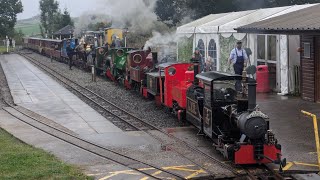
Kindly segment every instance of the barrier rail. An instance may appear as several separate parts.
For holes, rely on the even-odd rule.
[[[317,151],[318,163],[318,167],[320,171],[320,146],[319,137],[318,128],[317,117],[316,115],[305,111],[301,111],[303,114],[308,116],[312,117],[313,121],[314,129],[315,138]]]

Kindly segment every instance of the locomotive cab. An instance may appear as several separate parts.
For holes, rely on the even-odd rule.
[[[128,52],[127,67],[127,78],[130,82],[131,85],[136,89],[140,90],[145,93],[140,93],[144,95],[147,91],[147,77],[146,73],[150,72],[154,69],[155,63],[157,59],[157,53],[154,53],[142,50],[133,50]]]
[[[132,48],[113,48],[115,49],[110,49],[108,55],[109,53],[111,57],[112,58],[108,60],[107,64],[110,64],[110,67],[107,67],[106,72],[106,76],[110,78],[112,80],[117,81],[123,84],[127,83],[126,82],[125,80],[126,68],[127,58],[128,52],[132,50]]]
[[[184,120],[186,105],[186,94],[194,79],[194,72],[190,70],[193,64],[189,63],[166,63],[159,65],[159,74],[164,73],[164,78],[160,80],[160,91],[161,103],[172,111],[176,115],[177,115],[179,120]]]

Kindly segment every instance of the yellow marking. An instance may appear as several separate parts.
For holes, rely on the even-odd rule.
[[[304,111],[300,111],[304,114],[308,116],[311,116],[313,120],[314,130],[316,145],[317,151],[318,161],[318,165],[320,171],[320,144],[318,130],[317,116],[315,114],[311,114],[311,113]]]
[[[198,170],[190,169],[187,168],[190,167],[195,167],[195,165],[183,165],[179,166],[174,166],[162,167],[162,169],[167,170],[175,170],[179,171],[192,172],[192,174],[185,178],[188,179],[192,178],[202,173],[204,173],[202,174],[208,173],[202,169]],[[142,174],[137,172],[134,170],[121,170],[123,171],[119,171],[109,172],[107,176],[104,177],[99,179],[100,180],[106,180],[118,175],[124,174],[127,175],[142,175]],[[137,170],[141,171],[156,170],[154,169],[156,168],[142,168]],[[158,170],[151,175],[154,176],[155,176],[160,174],[164,171]],[[157,176],[158,178],[170,180],[175,180],[174,178],[166,177],[159,177]],[[146,176],[139,180],[147,180],[151,177]],[[99,175],[97,174],[91,174],[94,175]],[[102,174],[101,172],[100,175]]]
[[[307,154],[312,155],[316,155],[318,153],[316,152],[310,152]]]
[[[156,168],[140,168],[142,169],[137,169],[141,171],[154,170]]]
[[[207,174],[205,173],[207,172],[202,169],[199,170],[190,175],[184,178],[189,179],[191,179],[197,176],[202,173],[205,174]]]
[[[282,169],[285,171],[290,169],[294,164],[293,162],[287,162],[287,165]]]
[[[168,170],[176,170],[181,171],[192,172],[199,171],[197,170],[183,168],[181,167],[182,168],[176,167],[172,167],[170,168],[165,169]]]
[[[105,180],[118,175],[120,174],[135,175],[140,175],[140,173],[136,173],[135,171],[131,170],[127,170],[125,171],[121,171],[108,173],[111,175],[109,175],[99,179],[100,180]]]
[[[294,164],[298,165],[307,166],[318,167],[318,165],[316,164],[310,164],[308,163],[296,162],[294,160]]]
[[[151,176],[155,176],[161,174],[163,172],[161,171],[156,171],[156,172],[151,175]],[[145,177],[141,179],[139,180],[145,180],[149,179],[149,177]]]

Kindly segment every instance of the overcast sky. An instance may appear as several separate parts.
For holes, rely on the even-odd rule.
[[[92,11],[97,8],[98,4],[91,0],[56,0],[59,2],[60,6],[61,9],[68,8],[69,12],[71,12],[71,16],[74,17],[80,16],[83,12],[88,11]],[[18,14],[18,19],[26,19],[34,16],[38,14],[40,14],[39,5],[39,0],[21,0],[23,4],[24,8],[24,12],[20,14]]]

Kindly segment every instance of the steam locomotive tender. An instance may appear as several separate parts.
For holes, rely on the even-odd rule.
[[[256,81],[253,79],[236,75],[213,71],[200,74],[195,72],[195,81],[191,87],[187,90],[187,100],[186,119],[200,130],[200,132],[214,140],[216,149],[224,155],[224,157],[239,165],[276,163],[283,167],[285,164],[285,160],[281,161],[281,145],[278,144],[273,133],[269,129],[269,122],[265,119],[269,118],[257,109],[256,100]],[[235,88],[236,81],[242,81],[243,87],[243,92],[238,94]],[[199,68],[195,65],[195,70]]]

